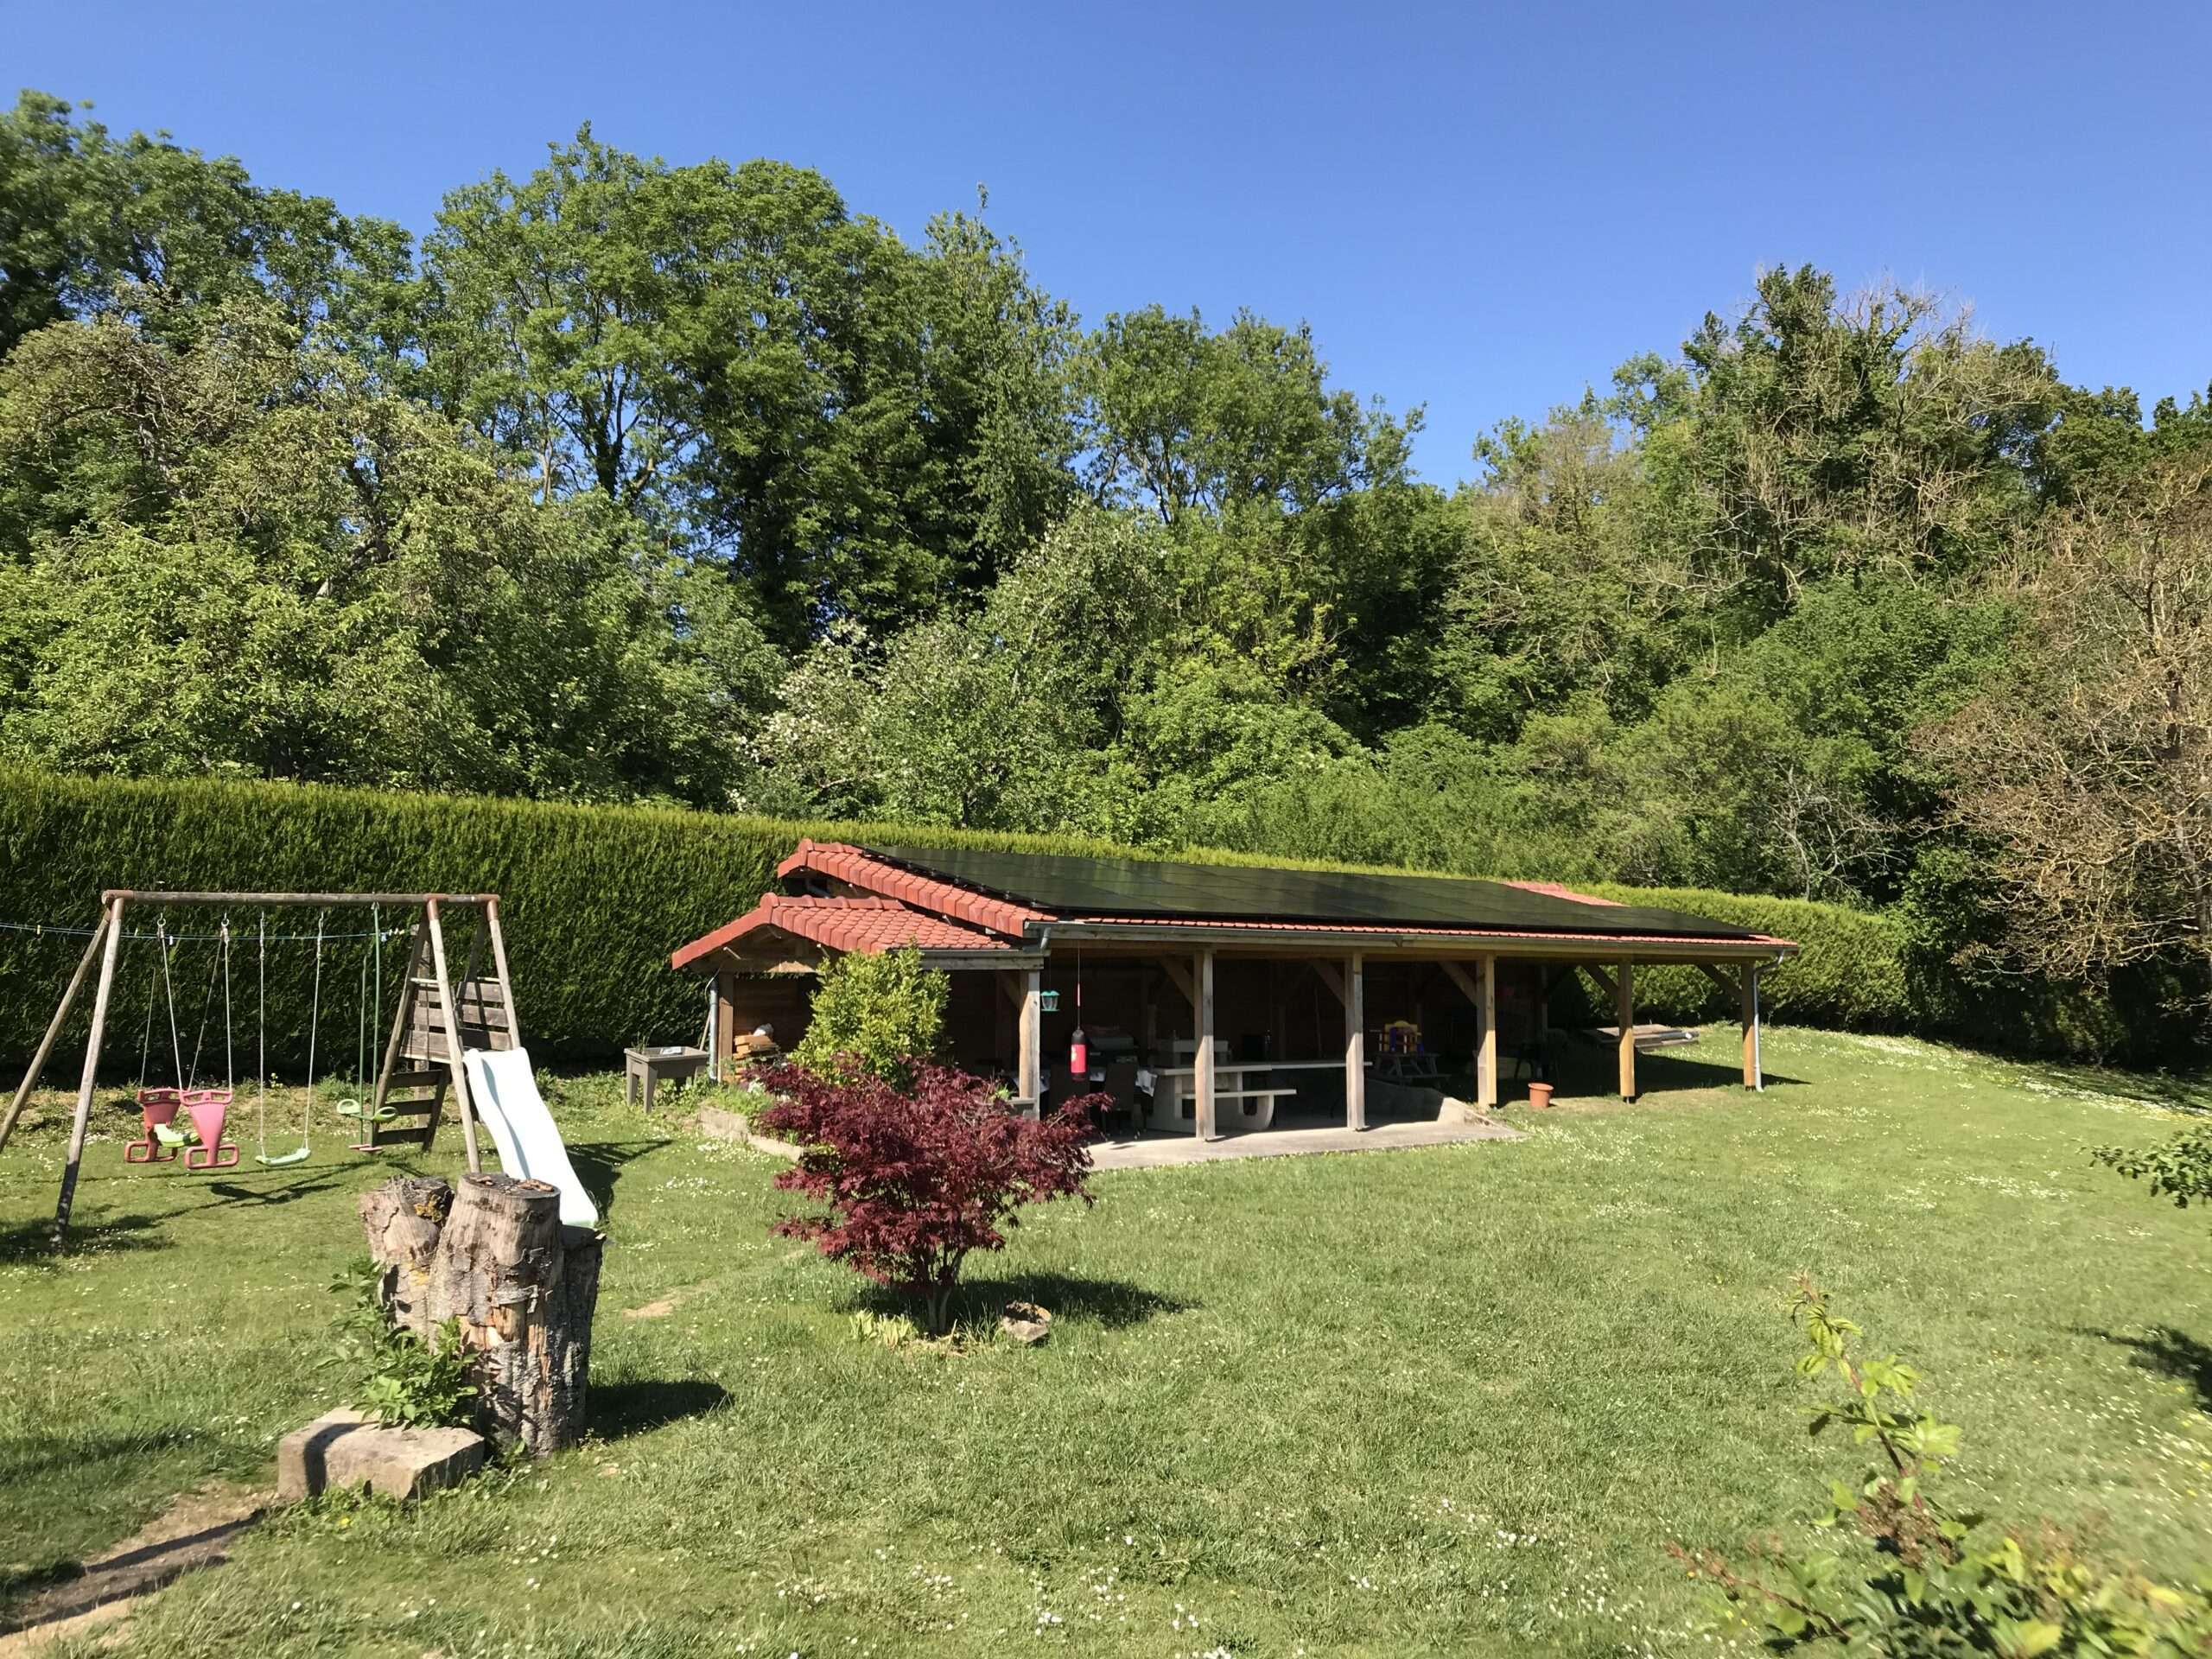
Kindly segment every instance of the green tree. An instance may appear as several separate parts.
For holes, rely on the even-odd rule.
[[[931,1058],[941,1041],[950,982],[945,974],[923,967],[918,950],[909,949],[875,953],[850,953],[826,963],[819,975],[807,1030],[791,1052],[795,1064],[832,1082],[857,1072],[870,1075],[904,1089],[912,1080],[913,1062]]]
[[[941,218],[919,251],[848,207],[820,175],[769,161],[673,167],[611,149],[584,129],[527,180],[492,176],[449,197],[423,250],[428,386],[435,400],[525,463],[548,497],[595,490],[674,547],[722,564],[749,587],[777,639],[798,645],[836,620],[881,630],[929,611],[955,590],[981,587],[1005,557],[1042,530],[1065,499],[1071,446],[1063,361],[1072,339],[1066,312],[1030,285],[1015,252],[968,216]]]
[[[1754,302],[1732,322],[1710,314],[1675,363],[1653,356],[1633,360],[1618,371],[1612,410],[1656,443],[1649,459],[1684,570],[1705,601],[1742,609],[1758,624],[1786,612],[1805,584],[1826,576],[1887,571],[1915,577],[1979,569],[2007,543],[2033,505],[2024,463],[2053,416],[2060,386],[2042,352],[2026,341],[1998,346],[1976,334],[1967,314],[1945,311],[1929,295],[1894,288],[1840,298],[1832,277],[1810,267],[1762,272]]]
[[[656,794],[710,802],[725,797],[742,759],[743,727],[772,682],[774,663],[749,619],[684,567],[633,548],[629,526],[582,503],[537,503],[436,412],[397,397],[331,347],[302,343],[268,302],[236,301],[204,317],[193,350],[163,344],[119,317],[54,324],[26,339],[0,369],[0,474],[31,482],[37,506],[0,514],[20,531],[0,568],[9,601],[0,627],[0,749],[53,766],[144,774],[222,773],[590,798]]]
[[[117,313],[169,344],[189,345],[226,301],[256,299],[271,303],[296,331],[327,327],[363,349],[374,336],[380,300],[406,270],[407,236],[385,220],[344,216],[329,200],[254,185],[242,163],[181,147],[163,134],[117,137],[50,95],[26,91],[0,122],[0,355],[35,328],[62,318]]]

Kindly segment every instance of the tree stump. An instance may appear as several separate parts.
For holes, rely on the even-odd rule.
[[[359,1201],[370,1254],[383,1272],[381,1294],[392,1321],[428,1342],[445,1320],[457,1319],[464,1344],[475,1351],[478,1428],[504,1444],[521,1443],[532,1455],[545,1455],[580,1440],[584,1431],[589,1352],[604,1236],[560,1224],[556,1187],[499,1173],[464,1176],[457,1191],[436,1178],[397,1177]]]

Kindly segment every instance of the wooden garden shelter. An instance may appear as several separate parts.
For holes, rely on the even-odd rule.
[[[715,1052],[723,1058],[738,1036],[766,1022],[787,1046],[804,1030],[814,976],[830,957],[912,947],[952,981],[947,1032],[956,1061],[1005,1072],[1020,1100],[1033,1106],[1051,1088],[1047,1056],[1060,1057],[1077,1025],[1089,1027],[1093,1052],[1178,1084],[1190,1129],[1210,1139],[1303,1086],[1341,1079],[1344,1124],[1365,1128],[1371,1080],[1399,1074],[1419,1056],[1396,1052],[1401,1033],[1430,1031],[1471,1059],[1478,1104],[1495,1105],[1517,1027],[1524,1052],[1548,1032],[1548,997],[1567,975],[1584,975],[1614,1014],[1620,1095],[1637,1095],[1637,974],[1655,964],[1687,964],[1722,983],[1739,1002],[1745,1086],[1759,1088],[1758,975],[1796,952],[1795,943],[1671,910],[1622,905],[1553,884],[805,842],[778,868],[779,887],[749,912],[673,952],[675,968],[713,976]]]

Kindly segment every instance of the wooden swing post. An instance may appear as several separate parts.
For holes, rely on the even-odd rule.
[[[110,927],[111,912],[105,906],[60,1003],[35,1052],[22,1082],[16,1092],[4,1119],[0,1119],[0,1150],[3,1150],[21,1115],[96,958]]]
[[[372,1099],[365,1117],[363,1146],[373,1150],[376,1147],[378,1125],[383,1120],[406,1032],[412,1000],[410,993],[414,981],[422,972],[425,943],[423,925],[419,915],[409,923],[409,944],[400,995],[397,997],[391,1026]]]
[[[448,1065],[457,1101],[464,1139],[467,1169],[472,1174],[480,1172],[480,1160],[474,1109],[462,1057],[462,1035],[447,959],[438,899],[431,898],[424,905],[429,942],[436,976],[439,1006],[444,1021]],[[476,943],[472,939],[469,966],[473,971],[476,951]]]
[[[63,1176],[52,1231],[57,1244],[67,1230],[95,1088],[98,1064],[124,930],[125,899],[122,894],[109,895],[107,932]]]

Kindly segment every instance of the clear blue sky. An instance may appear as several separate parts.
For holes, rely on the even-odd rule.
[[[3,60],[14,83],[93,102],[111,127],[164,127],[191,146],[242,157],[256,176],[424,228],[445,191],[494,167],[524,172],[586,118],[606,141],[676,161],[766,155],[821,168],[854,206],[908,233],[988,183],[993,224],[1025,244],[1036,276],[1090,318],[1149,302],[1309,321],[1341,385],[1430,411],[1420,461],[1441,482],[1465,475],[1472,439],[1501,416],[1540,415],[1638,350],[1675,346],[1706,311],[1740,302],[1761,264],[1816,262],[1851,285],[1885,274],[1974,301],[1987,332],[2044,341],[2072,380],[2132,385],[2151,403],[2212,382],[2211,7],[2061,3],[1412,5],[696,4],[191,5],[161,3],[11,7]]]

